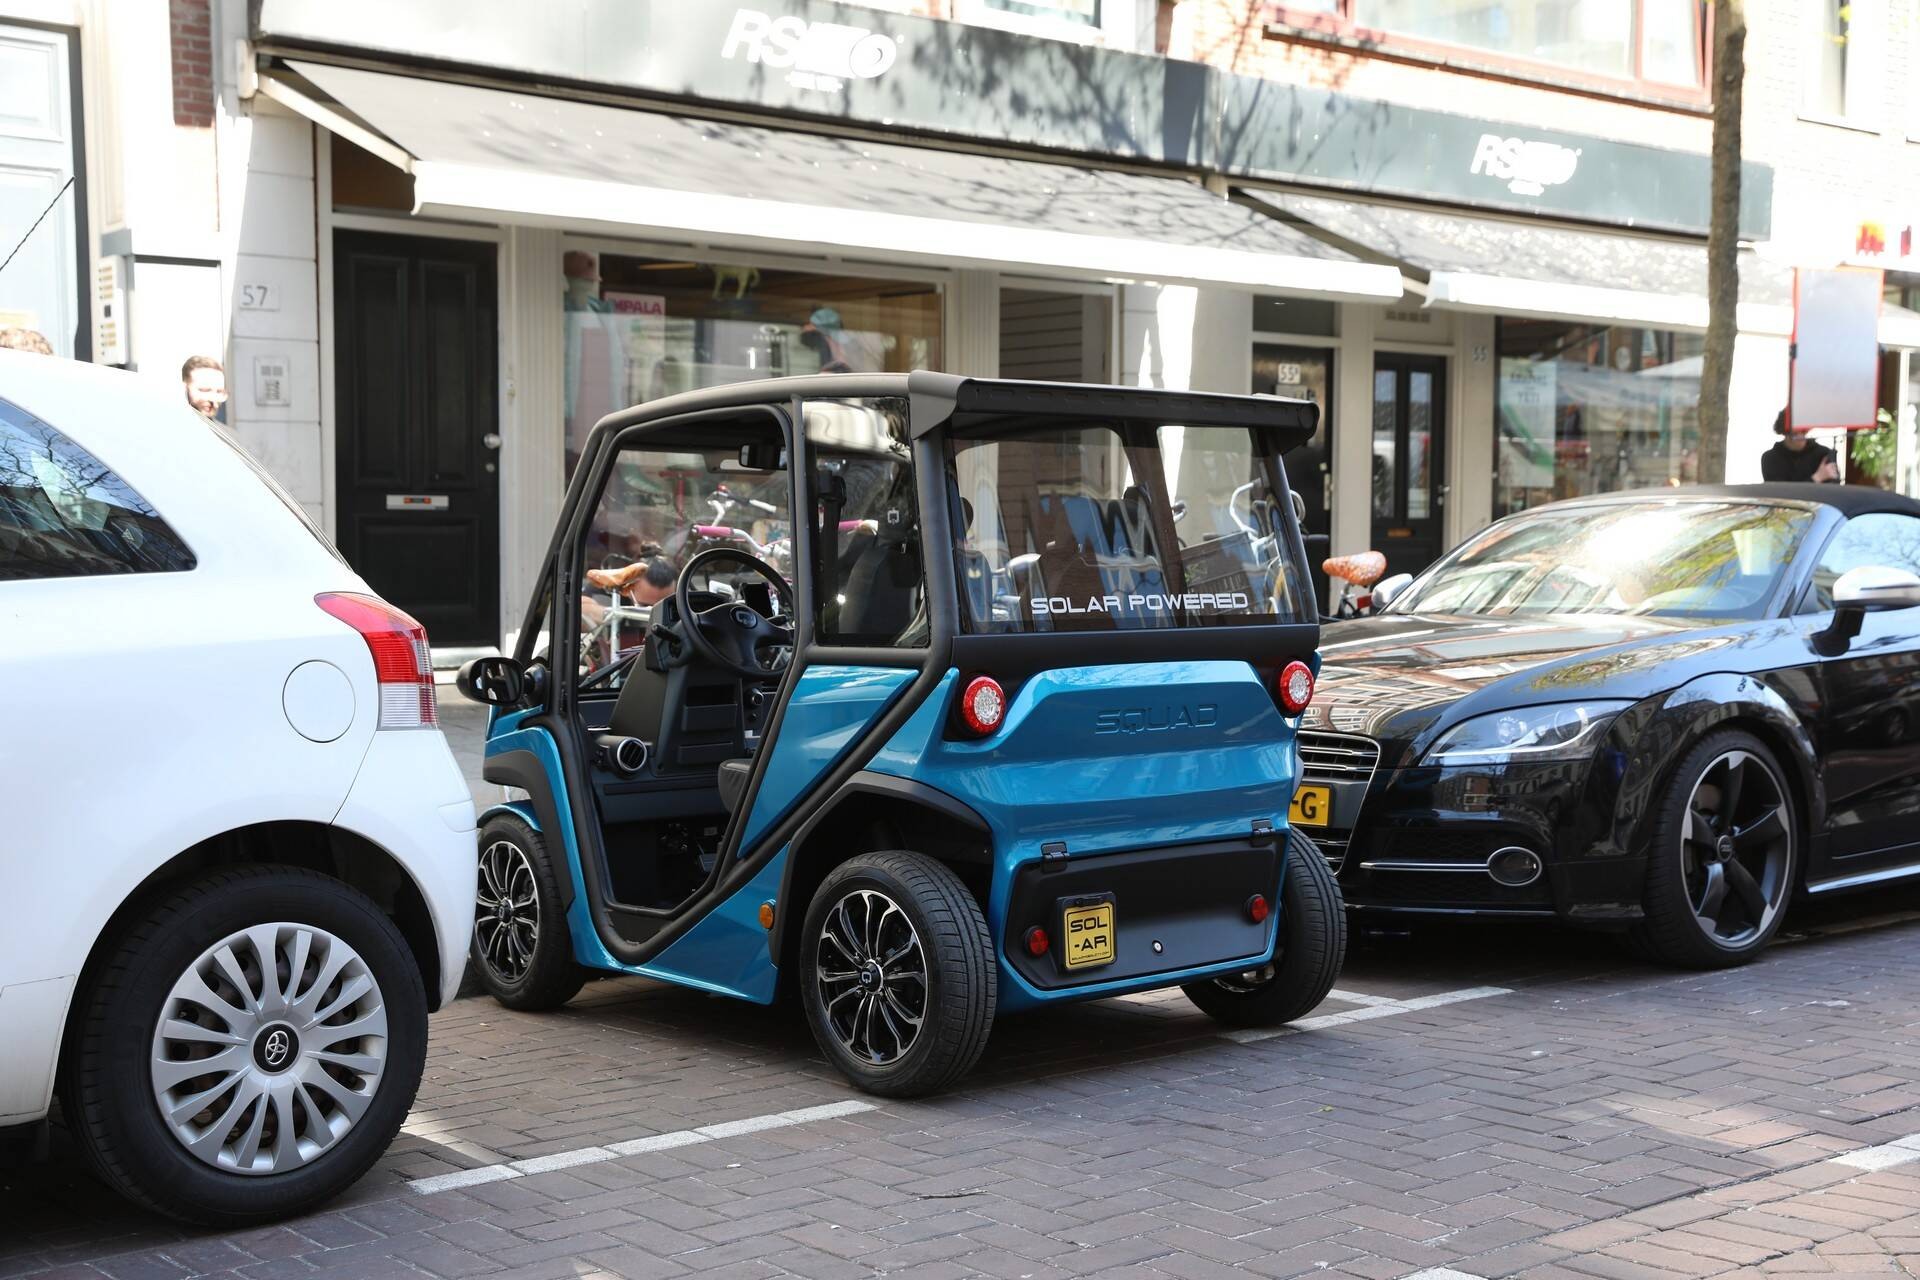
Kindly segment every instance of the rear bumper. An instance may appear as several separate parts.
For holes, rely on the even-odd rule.
[[[467,785],[441,732],[406,730],[375,733],[351,792],[333,822],[384,848],[407,870],[426,903],[438,949],[438,989],[427,992],[436,1009],[451,1001],[461,985],[472,926],[477,864],[474,808]]]
[[[6,1048],[0,1055],[0,1127],[32,1122],[44,1116],[50,1105],[53,1077],[66,1016],[76,977],[64,977],[0,987],[0,1045]]]
[[[1089,856],[1022,862],[1009,879],[1001,936],[1001,1006],[1008,1009],[1156,989],[1266,964],[1277,939],[1283,844],[1278,831],[1271,838],[1227,840]],[[1114,960],[1098,967],[1079,970],[1068,968],[1061,920],[1066,904],[1106,897],[1113,901]],[[1048,953],[1033,957],[1024,939],[1035,926],[1049,933]],[[1271,910],[1262,922],[1251,921],[1246,906],[1256,893],[1265,898]]]

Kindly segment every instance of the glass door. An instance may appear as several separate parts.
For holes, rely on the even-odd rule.
[[[1372,426],[1372,537],[1374,548],[1386,554],[1389,574],[1417,573],[1437,558],[1443,548],[1444,505],[1448,494],[1444,479],[1445,409],[1445,361],[1442,357],[1381,353],[1375,356]]]

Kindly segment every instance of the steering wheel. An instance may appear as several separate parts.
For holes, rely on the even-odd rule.
[[[793,605],[789,585],[768,563],[746,552],[725,546],[706,549],[692,556],[683,567],[675,584],[676,632],[686,640],[696,654],[707,663],[744,678],[765,679],[781,676],[792,663],[793,627],[764,617],[741,599],[726,601],[696,613],[691,606],[692,583],[697,571],[718,560],[737,561],[767,581],[784,611],[790,614]],[[787,653],[769,664],[760,658],[762,648],[785,646]]]

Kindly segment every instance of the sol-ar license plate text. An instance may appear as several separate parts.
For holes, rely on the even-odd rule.
[[[1329,826],[1332,794],[1329,787],[1314,785],[1301,785],[1295,791],[1289,808],[1289,822],[1294,825],[1320,827]]]
[[[1063,913],[1064,961],[1068,971],[1111,964],[1116,957],[1116,939],[1113,901],[1066,906]]]

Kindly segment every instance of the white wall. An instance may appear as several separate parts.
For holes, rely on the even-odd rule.
[[[1726,482],[1736,484],[1761,482],[1760,457],[1777,439],[1772,430],[1777,415],[1787,402],[1790,342],[1788,338],[1741,333],[1736,337],[1729,400],[1729,422],[1726,449]]]
[[[222,95],[221,256],[228,274],[227,297],[230,319],[228,421],[244,445],[323,526],[332,513],[322,441],[313,127],[260,96],[231,111]],[[271,404],[262,372],[269,366],[284,366],[288,375],[281,389],[285,404]]]

